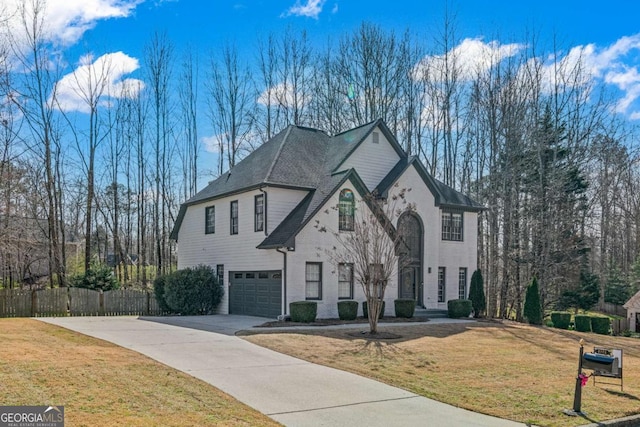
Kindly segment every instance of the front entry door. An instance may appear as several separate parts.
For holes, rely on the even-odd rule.
[[[420,300],[419,296],[420,292],[420,268],[413,266],[408,266],[403,268],[403,271],[400,278],[400,292],[399,298],[406,299],[413,299],[419,302]]]
[[[398,229],[401,235],[401,238],[397,248],[399,272],[398,283],[398,297],[404,299],[414,299],[419,307],[424,307],[422,283],[423,279],[422,271],[423,259],[423,228],[419,217],[414,213],[407,213],[400,217],[398,223]]]

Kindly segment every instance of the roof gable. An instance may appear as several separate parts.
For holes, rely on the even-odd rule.
[[[639,309],[640,307],[640,291],[639,291],[630,298],[623,306],[623,308],[627,309],[634,308]]]
[[[351,180],[354,188],[362,198],[366,195],[367,191],[365,186],[355,170],[351,169],[350,170],[329,176],[315,191],[310,192],[258,247],[261,249],[269,249],[281,247],[295,247],[295,237],[321,209],[326,203],[330,197],[340,190],[346,181]]]
[[[434,178],[429,174],[424,166],[417,157],[414,156],[401,159],[373,191],[382,196],[386,197],[389,190],[395,183],[410,167],[414,168],[433,195],[435,202],[435,206],[458,209],[478,212],[486,208],[472,199],[449,186]]]
[[[328,159],[331,163],[332,172],[336,172],[351,156],[361,145],[373,131],[377,128],[382,132],[388,142],[400,158],[407,158],[406,154],[393,134],[381,118],[378,120],[344,132],[334,136],[333,150],[329,154]]]

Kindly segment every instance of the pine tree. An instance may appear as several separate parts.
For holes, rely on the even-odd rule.
[[[525,299],[524,308],[523,314],[525,319],[531,324],[538,325],[542,324],[542,312],[539,289],[537,279],[534,277],[531,282],[527,288]]]
[[[614,264],[609,270],[604,294],[604,301],[618,305],[622,305],[632,296],[630,287],[619,268]]]
[[[486,300],[484,291],[483,278],[480,269],[477,269],[472,275],[469,294],[469,298],[472,302],[473,309],[475,318],[481,317],[484,312],[486,308]]]

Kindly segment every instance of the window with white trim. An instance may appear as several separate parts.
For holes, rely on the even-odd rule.
[[[235,201],[231,201],[230,204],[230,234],[234,235],[239,233],[238,232],[239,227],[238,224],[239,220],[238,215],[238,202],[237,200]]]
[[[446,293],[445,272],[446,272],[445,267],[438,267],[438,302],[441,303],[445,302]]]
[[[338,266],[338,299],[353,299],[353,264],[349,263],[340,263]]]
[[[210,206],[205,208],[205,234],[214,234],[215,232],[215,206]]]
[[[467,295],[467,268],[459,268],[459,286],[458,290],[459,294],[458,298],[461,299],[466,299]]]
[[[355,206],[354,193],[349,189],[344,189],[340,191],[339,200],[339,204],[338,208],[339,218],[339,231],[354,231],[354,216]]]
[[[463,241],[463,213],[458,211],[448,211],[442,210],[442,240],[455,241]]]
[[[305,292],[305,296],[307,300],[318,300],[322,299],[322,263],[314,262],[307,262],[306,265],[305,275],[306,287]]]
[[[260,194],[255,196],[254,201],[254,231],[264,231],[264,217],[265,219],[264,210],[264,194]]]

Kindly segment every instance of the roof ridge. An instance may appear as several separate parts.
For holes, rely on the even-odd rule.
[[[351,132],[364,127],[380,122],[382,119],[379,118],[367,123],[363,124],[353,128],[345,130],[334,135],[333,136],[333,137],[337,137],[346,133]]]
[[[288,125],[286,133],[274,157],[265,177],[263,182],[268,182],[275,166],[279,158],[283,148],[290,134],[292,129],[294,126],[292,125]]]

